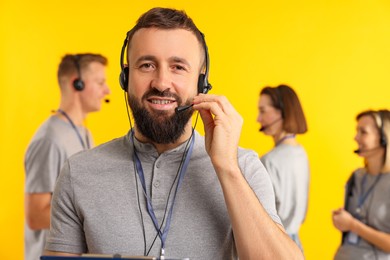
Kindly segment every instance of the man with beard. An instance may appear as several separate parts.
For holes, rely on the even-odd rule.
[[[48,255],[110,254],[156,256],[161,258],[224,259],[303,259],[300,250],[286,234],[276,213],[274,196],[270,180],[265,169],[254,152],[238,148],[238,144],[243,120],[225,97],[205,94],[210,87],[207,81],[208,71],[208,54],[203,35],[184,12],[165,8],[154,8],[142,15],[133,29],[128,32],[121,54],[121,86],[127,93],[135,124],[127,135],[70,158],[61,172],[53,198],[52,223],[46,246]],[[192,127],[191,116],[194,111],[198,111],[204,124],[205,138],[199,135]],[[123,64],[123,57],[127,46],[127,65]]]

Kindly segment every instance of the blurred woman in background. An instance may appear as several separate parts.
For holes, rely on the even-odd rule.
[[[350,259],[390,259],[390,153],[388,146],[388,139],[390,135],[390,112],[387,110],[374,111],[370,110],[361,113],[357,115],[357,132],[355,137],[358,147],[354,152],[364,158],[364,167],[354,171],[346,185],[345,204],[344,208],[334,210],[332,219],[334,226],[343,233],[341,246],[337,250],[335,257],[336,260]]]
[[[266,87],[261,90],[258,105],[258,116],[257,120],[261,125],[260,131],[273,138],[274,144],[273,149],[264,155],[261,160],[269,173],[274,187],[276,202],[276,208],[288,235],[297,243],[297,245],[302,249],[298,234],[300,227],[306,216],[308,203],[309,183],[309,167],[308,158],[305,150],[296,140],[296,134],[302,134],[308,131],[305,117],[298,97],[292,88],[286,85],[280,85],[276,87]]]

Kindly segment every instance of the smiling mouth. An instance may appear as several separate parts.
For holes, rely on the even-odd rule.
[[[155,99],[154,99],[147,100],[153,104],[158,104],[162,105],[174,103],[176,101],[172,100],[165,100]]]

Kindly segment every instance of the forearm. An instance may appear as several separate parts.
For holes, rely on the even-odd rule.
[[[240,259],[304,259],[300,250],[284,231],[281,227],[280,227],[271,219],[246,181],[238,167],[234,170],[219,170],[218,174],[224,194],[227,207],[231,221],[237,249],[238,253]]]
[[[45,256],[81,256],[81,254],[73,254],[62,252],[58,252],[45,250],[43,254]]]
[[[355,218],[351,226],[351,232],[353,232],[372,244],[385,252],[390,253],[390,234],[380,231],[377,230],[367,225],[356,219]]]

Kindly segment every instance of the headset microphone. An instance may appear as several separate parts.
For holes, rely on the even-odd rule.
[[[180,106],[175,108],[175,112],[178,113],[182,112],[189,109],[189,108],[193,107],[194,104],[190,104],[192,105]],[[203,89],[202,93],[204,94],[208,94],[207,93],[211,88],[211,84],[209,83],[207,83],[207,86],[203,88]],[[202,81],[198,81],[198,85],[199,83],[200,82]],[[200,75],[200,76],[201,77],[203,74]],[[198,88],[199,90],[199,85]]]
[[[193,105],[192,103],[191,105],[181,106],[175,108],[175,112],[178,113],[182,112],[192,107]]]
[[[382,148],[384,146],[379,146],[374,148],[368,149],[357,149],[353,151],[354,153],[358,154],[364,152],[369,152],[377,150]]]
[[[109,103],[110,101],[110,99],[105,99],[104,101],[105,103]]]
[[[265,130],[279,121],[282,120],[282,117],[279,118],[275,120],[271,123],[267,125],[262,126],[259,130],[261,132],[265,131]]]

